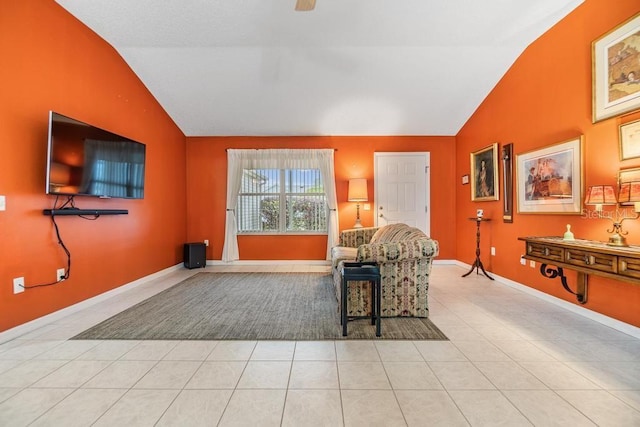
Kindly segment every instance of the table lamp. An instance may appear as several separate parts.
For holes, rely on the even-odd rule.
[[[348,202],[356,202],[356,221],[353,228],[362,228],[359,212],[359,206],[360,202],[368,201],[367,180],[363,178],[358,178],[349,180],[348,195]]]

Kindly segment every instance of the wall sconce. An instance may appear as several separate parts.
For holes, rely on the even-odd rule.
[[[348,196],[348,202],[356,202],[356,210],[357,214],[355,224],[352,228],[360,228],[364,226],[362,226],[359,214],[359,206],[360,202],[368,201],[367,180],[363,178],[356,179],[349,179]]]
[[[628,219],[638,219],[640,216],[640,182],[634,181],[635,182],[623,183],[620,186],[619,198],[616,200],[614,187],[610,185],[599,185],[589,187],[585,203],[587,205],[594,205],[599,218],[606,218],[611,220],[614,227],[606,232],[611,233],[607,245],[612,246],[624,247],[628,246],[625,236],[629,232],[623,232],[621,227],[623,222]],[[621,213],[616,209],[614,216],[603,216],[603,205],[617,205],[618,202],[623,203],[634,202],[635,216],[626,216],[626,212]]]

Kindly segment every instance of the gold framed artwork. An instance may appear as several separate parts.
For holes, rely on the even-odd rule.
[[[638,193],[640,190],[640,168],[632,168],[630,169],[623,169],[618,171],[618,178],[619,200],[632,200],[637,199]],[[635,202],[628,202],[620,201],[619,204],[623,206],[633,206]]]
[[[640,108],[640,63],[638,59],[640,52],[640,13],[607,33],[592,43],[593,123],[598,121]]]
[[[480,150],[470,153],[471,173],[471,201],[488,201],[499,200],[498,163],[498,143],[493,144]]]
[[[518,213],[543,214],[580,214],[583,206],[583,135],[573,139],[555,144],[539,149],[516,155],[516,177],[517,209]]]
[[[640,157],[640,120],[639,120],[628,123],[619,126],[620,160],[626,160]]]

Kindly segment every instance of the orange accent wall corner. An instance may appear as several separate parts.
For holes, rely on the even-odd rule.
[[[595,123],[591,121],[591,42],[640,11],[638,0],[621,0],[614,3],[604,0],[586,0],[582,5],[528,47],[475,112],[457,136],[456,169],[459,175],[470,172],[469,154],[492,142],[513,143],[515,156],[520,154],[583,135],[585,142],[583,170],[585,186],[608,183],[615,186],[618,170],[640,166],[639,159],[620,161],[618,149],[618,128],[620,124],[640,118],[640,113],[636,112]],[[481,252],[486,266],[498,275],[576,304],[574,297],[563,290],[558,279],[553,280],[542,277],[537,268],[520,265],[520,257],[524,252],[524,242],[516,240],[520,236],[561,236],[570,223],[576,238],[606,241],[611,223],[585,214],[569,215],[521,214],[517,212],[517,193],[514,193],[514,218],[512,224],[502,222],[502,201],[475,203],[470,201],[468,186],[457,185],[456,195],[458,240],[455,258],[469,262],[473,261],[475,225],[465,218],[479,207],[494,219],[484,228]],[[585,308],[640,327],[640,286],[590,276],[589,300]],[[640,245],[640,221],[624,222],[630,244]],[[496,256],[489,256],[491,246],[496,247]],[[569,283],[575,286],[575,278],[570,276]],[[500,168],[500,183],[504,179]]]
[[[0,15],[0,80],[3,84],[0,106],[0,194],[6,195],[6,210],[0,214],[0,332],[14,327],[177,264],[181,261],[181,243],[186,240],[185,179],[185,137],[129,67],[112,47],[52,0],[3,1]],[[95,221],[88,221],[74,216],[57,218],[62,237],[71,253],[71,277],[58,285],[36,288],[14,295],[12,285],[13,278],[24,277],[26,287],[55,281],[57,268],[67,267],[66,257],[58,244],[50,218],[43,215],[41,210],[53,207],[55,197],[45,195],[45,178],[47,147],[47,122],[50,109],[145,143],[147,148],[145,199],[141,200],[75,198],[79,208],[129,209],[129,215],[102,217]]]

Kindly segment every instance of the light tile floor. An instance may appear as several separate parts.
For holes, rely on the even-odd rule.
[[[260,425],[265,426],[462,426],[466,425],[609,426],[640,426],[640,340],[478,275],[461,278],[464,269],[449,265],[435,265],[431,281],[430,296],[431,317],[451,341],[331,341],[313,342],[225,341],[67,341],[70,337],[197,272],[188,270],[177,271],[0,345],[0,426],[198,426]],[[326,267],[282,266],[281,271],[325,271]],[[274,271],[274,267],[243,267],[234,269]],[[222,267],[207,267],[210,272]]]

